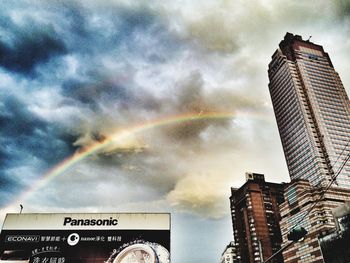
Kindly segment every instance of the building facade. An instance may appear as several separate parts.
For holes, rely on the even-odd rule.
[[[324,50],[322,46],[313,43],[308,40],[303,40],[300,36],[287,33],[279,45],[279,49],[273,54],[268,70],[269,80],[269,89],[278,126],[284,152],[291,179],[308,179],[313,186],[326,186],[340,169],[342,163],[350,153],[349,143],[350,139],[350,102],[338,74],[335,70],[329,56]],[[350,163],[348,162],[337,177],[335,186],[350,188]]]
[[[294,243],[283,252],[285,262],[324,262],[319,242],[319,237],[335,229],[336,223],[331,211],[338,206],[350,199],[350,162],[347,162],[350,155],[350,102],[338,74],[335,70],[329,56],[322,47],[307,40],[303,40],[300,36],[287,33],[272,57],[268,70],[269,80],[269,89],[282,144],[287,164],[292,181],[285,189],[285,201],[280,207],[282,219],[280,223],[284,244],[288,243],[287,234],[296,226],[303,226],[308,232],[303,241]],[[334,181],[331,188],[325,191],[332,181]]]
[[[237,254],[241,260],[240,262],[263,262],[280,249],[282,240],[279,225],[278,223],[281,219],[279,211],[279,206],[284,200],[283,192],[284,184],[280,184],[265,182],[264,175],[255,173],[246,173],[246,182],[241,188],[231,188],[231,195],[230,199],[232,222],[233,226],[234,238],[237,250]],[[280,255],[271,262],[283,262],[282,256]]]
[[[292,228],[297,225],[305,228],[308,232],[303,241],[296,242],[283,251],[284,263],[309,262],[325,262],[320,247],[319,238],[335,230],[338,223],[332,212],[336,208],[343,205],[345,201],[350,201],[350,189],[344,188],[330,188],[327,192],[323,186],[318,187],[312,186],[308,180],[300,179],[294,179],[285,189],[285,201],[280,206],[281,219],[280,224],[283,240],[283,244],[288,244],[287,235]],[[309,211],[313,206],[313,210]]]

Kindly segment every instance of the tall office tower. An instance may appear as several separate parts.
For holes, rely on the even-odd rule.
[[[236,188],[231,188],[231,194],[230,201],[234,238],[237,250],[236,252],[241,261],[245,263],[263,262],[280,249],[282,241],[280,228],[278,223],[280,219],[279,206],[284,200],[283,194],[284,184],[280,184],[265,182],[264,175],[255,173],[246,173],[246,183],[238,189]],[[283,262],[282,254],[280,255],[271,262]]]
[[[350,162],[345,162],[350,153],[350,103],[344,88],[338,75],[334,68],[329,56],[322,47],[307,40],[303,40],[300,36],[287,33],[279,45],[279,49],[274,53],[268,69],[270,93],[278,126],[286,160],[292,182],[285,189],[285,201],[280,207],[282,219],[280,223],[284,245],[287,244],[287,233],[296,226],[303,226],[308,232],[303,242],[294,243],[283,252],[284,262],[324,262],[319,244],[319,237],[334,229],[336,224],[335,220],[332,216],[332,210],[350,198]],[[326,191],[328,184],[337,177],[331,188]],[[339,169],[344,165],[343,169]]]
[[[270,82],[269,87],[271,97],[282,143],[291,179],[301,178],[309,180],[312,186],[326,186],[336,174],[345,158],[350,152],[350,102],[340,79],[334,68],[329,56],[324,50],[322,46],[313,43],[308,40],[303,40],[300,36],[287,33],[279,45],[279,49],[275,52],[269,65],[268,73]],[[342,170],[334,184],[336,186],[350,188],[350,162],[348,162]]]

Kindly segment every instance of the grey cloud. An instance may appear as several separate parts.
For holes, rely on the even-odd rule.
[[[206,48],[210,51],[217,51],[227,53],[233,52],[238,49],[239,45],[239,35],[235,33],[235,29],[226,23],[223,23],[224,17],[218,16],[215,14],[208,14],[203,17],[198,21],[194,21],[189,23],[188,28],[189,38],[192,39],[193,37],[199,41],[194,41],[197,45],[202,46]]]
[[[64,43],[57,34],[51,25],[41,25],[30,19],[28,19],[28,25],[22,26],[8,21],[4,24],[2,20],[1,26],[3,31],[5,32],[0,43],[0,65],[8,70],[24,74],[29,74],[34,73],[36,66],[44,63],[55,57],[66,53],[67,51],[66,47]],[[7,17],[6,19],[11,19]]]
[[[118,83],[113,83],[112,81],[104,80],[93,79],[89,82],[83,82],[75,80],[67,80],[63,83],[62,87],[63,95],[71,98],[84,104],[91,104],[95,110],[101,101],[114,101],[114,103],[124,103],[127,105],[130,99],[130,94],[129,90],[125,87]]]
[[[1,177],[0,178],[0,185],[1,183],[0,192],[0,208],[4,207],[13,201],[13,200],[18,194],[22,189],[23,188],[17,185],[11,180],[3,176]]]
[[[66,173],[61,175],[52,182],[41,189],[40,194],[37,192],[28,197],[26,201],[31,200],[36,200],[38,195],[47,197],[47,199],[39,201],[42,205],[52,204],[54,207],[58,203],[67,209],[74,209],[84,207],[113,207],[113,209],[117,209],[126,203],[141,202],[151,202],[155,200],[159,200],[162,196],[157,188],[149,182],[146,178],[152,176],[152,174],[143,173],[138,175],[122,169],[121,164],[118,168],[118,163],[112,163],[102,159],[97,159],[92,155],[85,160],[71,167]],[[129,155],[128,159],[123,158],[124,165],[130,157]],[[79,192],[79,198],[77,198],[77,192]]]
[[[34,134],[36,128],[44,128],[45,124],[41,121],[35,118],[27,109],[26,105],[14,96],[9,96],[7,97],[3,97],[2,101],[3,105],[1,115],[2,133],[7,136],[12,136],[17,137],[21,135],[26,135],[30,136]]]
[[[53,126],[37,117],[33,113],[28,110],[28,105],[12,96],[6,98],[3,102],[5,106],[6,112],[1,113],[0,117],[2,125],[2,134],[5,145],[9,148],[8,155],[12,152],[11,147],[23,150],[23,158],[28,153],[38,158],[45,160],[48,166],[56,163],[64,158],[68,154],[74,151],[72,144],[75,139],[75,136],[64,131],[53,125]],[[21,162],[21,160],[13,156],[12,158],[13,162]],[[18,154],[17,149],[15,154]]]
[[[82,40],[90,36],[89,24],[89,19],[92,14],[88,9],[83,6],[83,4],[77,1],[61,1],[59,2],[50,3],[50,4],[46,6],[47,10],[55,15],[61,16],[60,19],[64,18],[64,20],[58,22],[62,25],[67,26],[66,30],[76,39],[80,39]],[[83,40],[82,43],[83,45]]]
[[[187,77],[177,82],[176,87],[176,91],[171,95],[172,102],[166,101],[164,102],[168,105],[170,104],[175,114],[182,114],[191,113],[195,115],[201,116],[202,114],[219,112],[220,113],[231,113],[233,117],[237,111],[246,109],[259,111],[263,106],[261,101],[255,99],[236,91],[231,90],[224,88],[210,90],[206,90],[204,81],[201,74],[198,72],[194,72]],[[195,139],[200,139],[200,135],[211,126],[218,127],[216,128],[224,127],[229,128],[229,123],[233,120],[227,119],[194,119],[174,124],[164,128],[165,133],[170,139],[179,141],[183,140],[187,144],[190,140],[193,145],[199,142]]]
[[[150,53],[146,51],[151,48],[148,41],[144,41],[144,39],[164,42],[159,47],[159,52],[166,47],[165,43],[168,37],[166,25],[164,25],[165,21],[160,19],[151,9],[144,5],[135,5],[131,8],[122,4],[108,5],[89,5],[84,2],[74,1],[75,2],[67,1],[65,2],[56,3],[46,9],[59,19],[56,26],[66,37],[67,44],[71,52],[82,55],[86,58],[95,60],[95,56],[106,54],[115,56],[117,62],[121,58],[118,56],[128,53],[135,56],[145,56],[152,60],[162,61],[163,57],[158,52]],[[154,35],[154,38],[149,38],[150,33]],[[168,46],[173,42],[169,41]]]
[[[336,0],[332,2],[335,6],[337,13],[340,17],[340,18],[349,20],[350,18],[350,1],[348,0]]]
[[[140,187],[148,190],[144,192],[155,192],[159,198],[167,194],[175,185],[179,177],[185,173],[185,166],[181,165],[183,162],[181,155],[181,150],[175,148],[164,138],[154,138],[155,132],[150,139],[152,141],[145,141],[150,144],[145,148],[117,148],[105,154],[99,154],[94,158],[97,169],[93,178],[101,182],[114,181],[118,186],[125,184],[131,187]]]
[[[205,101],[203,87],[203,81],[201,75],[197,72],[192,74],[184,80],[178,82],[177,85],[176,93],[173,99],[175,100],[173,105],[175,113],[189,113],[200,114],[214,109],[209,109]],[[198,120],[196,121],[191,121],[183,122],[179,124],[175,124],[165,128],[166,133],[170,137],[187,140],[194,139],[211,123],[206,120]]]
[[[233,1],[227,1],[223,0],[212,3],[201,4],[194,12],[198,15],[192,16],[187,15],[188,11],[184,8],[179,8],[175,10],[166,9],[171,15],[172,23],[184,25],[178,30],[191,41],[208,52],[217,52],[225,54],[229,54],[233,57],[238,56],[245,52],[247,47],[254,49],[254,46],[265,45],[269,43],[269,39],[274,36],[277,31],[283,34],[287,31],[297,28],[305,30],[309,26],[309,33],[311,28],[328,24],[334,25],[335,21],[339,22],[339,18],[347,18],[349,14],[349,0],[321,1],[293,1],[283,2],[274,0],[266,2],[262,2],[257,0],[248,2],[239,0]],[[301,34],[301,32],[295,32],[294,33]]]

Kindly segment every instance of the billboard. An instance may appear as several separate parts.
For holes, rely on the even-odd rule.
[[[127,263],[170,263],[170,213],[105,213],[99,214],[95,213],[79,214],[7,214],[0,235],[0,263]]]

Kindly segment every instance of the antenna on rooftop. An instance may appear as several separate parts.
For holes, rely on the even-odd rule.
[[[310,41],[310,40],[312,36],[309,36],[308,40],[306,41]]]

